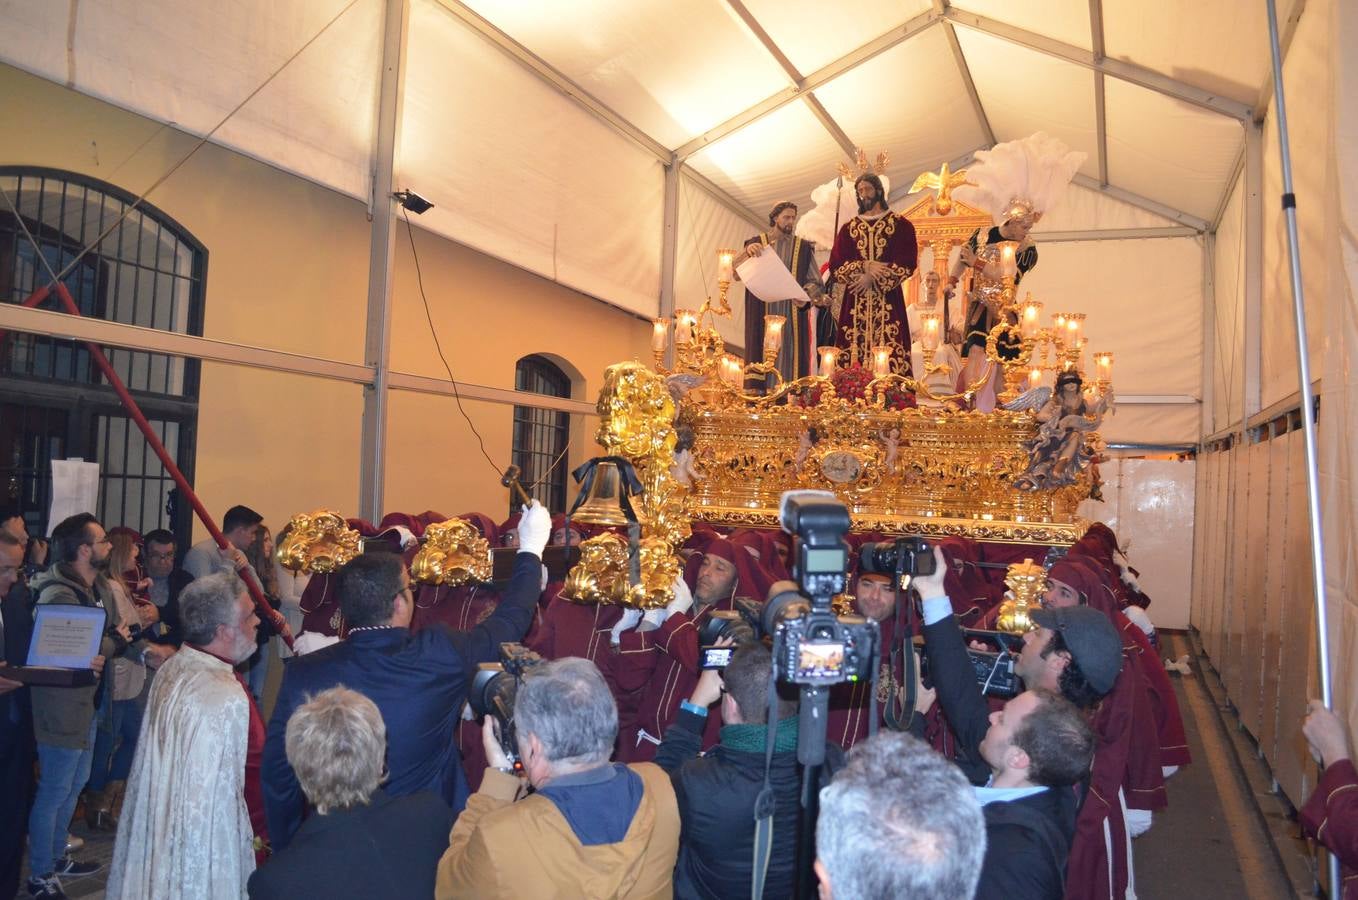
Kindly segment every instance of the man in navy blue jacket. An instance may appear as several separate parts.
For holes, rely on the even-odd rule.
[[[320,691],[340,685],[368,696],[380,710],[387,730],[389,777],[383,789],[393,797],[431,790],[444,798],[456,815],[470,794],[454,737],[472,677],[479,663],[498,661],[501,643],[520,641],[530,625],[540,592],[540,559],[552,526],[547,511],[535,501],[525,510],[519,526],[520,543],[511,582],[491,616],[468,632],[456,632],[437,624],[411,636],[408,627],[414,609],[408,574],[398,554],[369,553],[358,556],[338,572],[337,589],[341,609],[350,626],[347,639],[305,656],[293,658],[287,666],[269,726],[261,767],[270,839],[276,850],[286,845],[299,827],[305,810],[305,799],[285,753],[286,723],[296,708]]]

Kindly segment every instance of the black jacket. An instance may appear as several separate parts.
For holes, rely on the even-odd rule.
[[[433,897],[437,863],[448,846],[453,814],[441,798],[428,792],[393,798],[378,790],[369,805],[308,818],[289,844],[250,876],[247,895],[254,900],[309,897],[407,900]]]
[[[731,898],[747,900],[751,894],[756,799],[764,784],[765,752],[736,751],[719,744],[704,756],[699,756],[706,719],[682,707],[674,724],[666,732],[654,761],[671,774],[682,826],[674,883],[675,898]],[[770,779],[775,795],[773,846],[766,877],[764,897],[793,897],[800,816],[801,769],[794,750],[774,753]],[[843,752],[836,745],[828,745],[820,779],[823,786],[843,764]]]
[[[21,666],[27,663],[29,649],[33,627],[32,597],[26,584],[22,580],[15,583],[0,602],[0,613],[3,617],[4,646],[0,648],[0,659],[11,665]],[[31,736],[31,703],[29,689],[24,687],[0,696],[0,734],[13,730],[16,736],[21,733]]]
[[[165,606],[159,609],[162,628],[157,628],[158,636],[151,639],[156,643],[179,645],[182,641],[179,631],[180,625],[179,598],[184,588],[194,580],[193,576],[183,569],[176,568],[167,576],[168,584],[168,599]]]
[[[1059,787],[1014,801],[989,803],[983,807],[987,828],[987,845],[976,900],[1021,900],[1062,897],[1066,859],[1074,829],[1077,800],[1073,788]],[[989,768],[980,755],[979,746],[989,727],[989,709],[976,679],[956,617],[951,615],[923,629],[931,674],[941,707],[958,739],[959,758],[955,761],[974,784],[984,785],[990,776]]]
[[[994,802],[984,805],[987,843],[976,900],[1060,900],[1064,892],[1064,873],[1077,810],[1076,796],[1073,788],[1049,788],[1041,793],[1006,802]]]

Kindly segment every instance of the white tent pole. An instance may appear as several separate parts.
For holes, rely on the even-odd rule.
[[[675,284],[677,261],[677,233],[679,206],[679,191],[682,163],[674,155],[664,172],[664,203],[662,221],[662,230],[659,311],[659,318],[672,318],[675,308]]]
[[[1252,121],[1244,124],[1244,170],[1243,219],[1244,292],[1242,322],[1243,339],[1242,360],[1242,416],[1238,427],[1242,433],[1248,428],[1248,422],[1262,407],[1262,352],[1263,258],[1264,130]]]
[[[365,364],[373,367],[373,383],[364,389],[361,436],[359,503],[360,517],[375,522],[382,516],[385,470],[385,449],[390,353],[391,297],[395,238],[398,221],[395,198],[395,166],[403,100],[410,0],[386,0],[378,111],[376,151],[373,160],[369,274],[365,339]]]
[[[1305,450],[1309,525],[1311,534],[1311,545],[1321,698],[1327,709],[1333,706],[1328,633],[1328,616],[1325,586],[1325,563],[1320,502],[1314,409],[1298,232],[1295,195],[1293,185],[1279,30],[1275,0],[1265,0],[1268,17],[1276,118],[1278,129],[1283,187],[1282,204],[1286,223],[1296,336]],[[1332,852],[1329,856],[1329,889],[1331,897],[1337,900],[1342,892],[1338,858]]]

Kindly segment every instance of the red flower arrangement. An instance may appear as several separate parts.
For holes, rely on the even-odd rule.
[[[836,397],[850,401],[866,399],[867,387],[874,378],[870,370],[860,365],[837,369],[831,380]],[[917,407],[915,395],[899,384],[892,384],[883,391],[885,408],[893,410]],[[819,404],[824,390],[818,386],[804,391],[790,398],[790,402],[803,407],[813,407]]]

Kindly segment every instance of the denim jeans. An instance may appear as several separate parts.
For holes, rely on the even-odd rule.
[[[53,873],[56,860],[64,855],[68,829],[79,795],[89,776],[96,733],[96,722],[91,720],[88,747],[84,750],[59,747],[39,742],[37,748],[40,770],[37,790],[29,820],[29,850],[30,874],[35,877]]]
[[[110,700],[111,691],[105,691],[104,704],[96,714],[97,730],[88,785],[92,791],[103,791],[108,781],[126,781],[129,776],[140,732],[143,712],[139,699]]]

